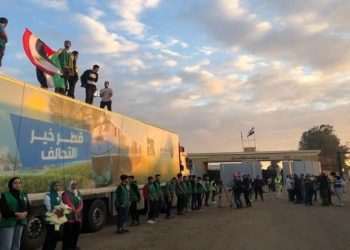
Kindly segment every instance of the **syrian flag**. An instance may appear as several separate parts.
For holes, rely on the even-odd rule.
[[[51,60],[49,57],[53,55],[55,52],[47,45],[33,34],[29,29],[25,29],[24,33],[23,34],[23,47],[25,51],[25,52],[29,59],[34,65],[45,73],[49,75],[60,74],[61,72],[60,68],[55,65]]]
[[[247,138],[253,134],[255,133],[254,128],[253,126],[249,131],[247,135]]]

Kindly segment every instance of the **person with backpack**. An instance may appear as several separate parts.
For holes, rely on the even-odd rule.
[[[81,82],[81,87],[85,88],[86,92],[86,95],[85,102],[89,104],[93,104],[94,96],[95,93],[97,89],[98,75],[99,67],[100,69],[99,65],[93,65],[93,68],[85,71],[80,78]]]

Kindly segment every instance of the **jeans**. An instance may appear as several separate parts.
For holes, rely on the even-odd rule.
[[[342,205],[343,203],[343,188],[334,188],[336,196],[337,196],[339,204]]]
[[[171,214],[172,198],[168,197],[164,197],[165,202],[166,206],[166,211],[165,209],[166,214],[166,218],[170,218]]]
[[[0,250],[18,250],[20,249],[21,237],[23,229],[23,225],[22,225],[18,223],[14,226],[16,227],[6,228],[0,228]]]
[[[117,212],[117,228],[118,230],[123,229],[123,228],[128,216],[128,207],[118,207],[116,208]]]
[[[133,201],[132,203],[131,201],[129,212],[131,216],[133,221],[139,222],[139,217],[137,209],[137,201]]]
[[[75,87],[78,80],[78,76],[69,76],[68,79],[69,87],[67,91],[67,95],[72,98],[74,99],[75,97],[74,93],[75,91]]]
[[[100,104],[100,108],[105,109],[103,108],[107,106],[108,111],[112,111],[111,107],[112,103],[112,101],[106,101],[108,102],[101,101]]]
[[[242,208],[243,206],[243,204],[241,200],[241,192],[234,191],[233,193],[234,197],[234,200],[237,208]]]
[[[93,104],[94,96],[95,91],[96,93],[96,86],[92,84],[86,84],[85,88],[86,90],[86,97],[85,102],[89,104]]]
[[[155,218],[155,214],[157,207],[157,202],[158,204],[157,200],[151,200],[149,201],[148,212],[148,220],[154,220]]]

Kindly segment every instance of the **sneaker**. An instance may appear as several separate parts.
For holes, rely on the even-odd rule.
[[[123,234],[125,232],[121,229],[118,229],[116,232],[116,234]]]
[[[340,206],[343,206],[345,204],[341,203]]]
[[[214,201],[211,203],[215,204],[218,202]]]
[[[149,224],[155,224],[157,222],[151,219],[146,222]]]
[[[127,229],[122,229],[123,233],[128,233],[130,231]]]

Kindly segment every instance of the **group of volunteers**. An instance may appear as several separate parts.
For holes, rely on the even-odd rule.
[[[179,173],[163,186],[161,184],[161,175],[150,176],[147,178],[148,182],[143,187],[144,206],[147,216],[147,223],[152,224],[156,223],[161,220],[160,215],[162,211],[165,213],[164,219],[172,219],[171,210],[175,196],[177,201],[176,207],[177,209],[177,215],[184,215],[185,213],[193,210],[202,211],[202,201],[205,200],[205,206],[209,206],[209,202],[210,194],[212,194],[212,202],[215,203],[215,197],[217,194],[217,187],[214,180],[211,181],[207,176],[203,182],[201,178],[194,175],[184,176],[180,173]],[[141,195],[136,181],[134,176],[121,175],[120,178],[121,182],[117,188],[116,194],[115,205],[114,203],[118,215],[117,218],[117,234],[121,234],[129,232],[125,227],[128,216],[130,214],[132,220],[130,224],[132,226],[140,225],[140,223],[137,206],[138,203],[141,199]]]
[[[60,234],[60,225],[63,229],[62,250],[69,250],[80,249],[77,245],[80,232],[80,228],[81,220],[80,215],[83,208],[83,202],[81,194],[77,188],[78,182],[75,180],[71,180],[67,188],[60,197],[58,192],[60,189],[60,183],[56,181],[52,182],[48,191],[44,196],[45,213],[46,227],[47,231],[45,240],[42,247],[43,250],[55,250]],[[24,227],[27,223],[27,217],[32,209],[27,194],[21,190],[22,182],[20,177],[12,177],[8,183],[8,191],[1,194],[0,207],[1,216],[0,225],[0,250],[20,250],[22,232]]]
[[[78,63],[79,51],[71,51],[72,42],[67,39],[64,43],[64,48],[60,49],[51,56],[56,58],[59,60],[52,60],[52,63],[56,65],[61,71],[60,75],[57,74],[52,77],[46,74],[40,69],[36,67],[36,76],[42,88],[48,89],[49,85],[53,84],[55,88],[55,92],[64,95],[66,95],[74,99],[75,97],[75,87],[80,77],[81,87],[85,88],[86,95],[85,102],[89,104],[93,104],[94,97],[96,94],[101,97],[100,108],[108,107],[106,108],[111,111],[113,91],[109,86],[109,81],[104,81],[104,87],[98,93],[97,88],[99,65],[93,65],[92,69],[88,69],[79,77]],[[8,43],[8,37],[5,29],[8,23],[8,19],[4,17],[0,17],[0,68],[2,65],[2,61],[5,51],[6,43]]]

